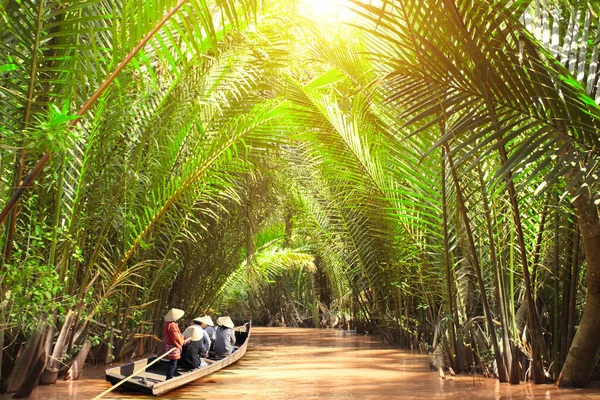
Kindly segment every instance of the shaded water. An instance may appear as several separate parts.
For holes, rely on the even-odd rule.
[[[501,385],[496,380],[468,377],[441,380],[435,372],[429,371],[427,356],[391,348],[382,344],[377,337],[367,337],[359,335],[344,335],[335,330],[323,330],[256,327],[253,331],[247,354],[235,364],[223,370],[160,397],[167,399],[218,399],[251,398],[292,399],[296,398],[313,399],[319,398],[338,399],[358,398],[453,399],[600,399],[600,389],[560,390],[551,385],[539,385],[523,384],[517,386]],[[60,382],[54,385],[38,387],[30,399],[38,400],[71,399],[90,399],[109,387],[103,376],[104,365],[88,369],[78,382]],[[153,399],[156,397],[114,391],[104,399]],[[1,396],[0,400],[9,399]]]

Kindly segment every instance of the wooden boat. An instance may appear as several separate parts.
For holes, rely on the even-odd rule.
[[[212,357],[202,359],[209,365],[192,370],[183,370],[178,368],[173,378],[167,381],[166,376],[168,365],[168,360],[161,360],[152,365],[145,370],[129,380],[123,383],[119,388],[132,391],[155,395],[159,395],[184,385],[221,369],[239,360],[246,352],[251,330],[251,321],[239,327],[234,328],[236,339],[236,350],[229,356],[219,359],[215,359]],[[105,370],[106,380],[110,382],[114,385],[133,374],[136,371],[155,361],[157,357],[155,356]]]

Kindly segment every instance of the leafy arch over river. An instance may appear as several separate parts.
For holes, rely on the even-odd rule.
[[[310,326],[338,325],[381,333],[389,343],[438,347],[454,370],[495,369],[500,381],[520,382],[530,361],[530,377],[538,383],[554,378],[562,386],[585,386],[596,373],[600,299],[600,223],[597,210],[598,109],[598,8],[521,1],[350,1],[351,25],[306,17],[309,2],[201,0],[109,1],[5,1],[0,4],[2,48],[0,55],[1,184],[6,229],[2,237],[2,379],[11,388],[30,365],[13,368],[21,344],[30,349],[43,340],[50,370],[88,350],[98,358],[110,359],[154,348],[164,310],[177,304],[190,315],[227,311],[265,323]]]

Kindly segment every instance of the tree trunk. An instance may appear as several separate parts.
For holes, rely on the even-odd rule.
[[[65,380],[77,380],[83,370],[84,364],[90,350],[92,346],[90,342],[86,340],[75,358],[64,379]]]
[[[483,178],[483,172],[481,168],[481,164],[478,164],[478,174],[482,199],[486,222],[490,253],[490,258],[494,273],[494,286],[497,305],[501,323],[501,336],[503,348],[502,354],[509,377],[512,364],[512,357],[511,346],[508,334],[508,322],[507,322],[504,297],[504,290],[502,286],[502,282],[499,264],[497,257],[495,242],[494,238],[491,211],[489,206],[488,199]],[[504,383],[509,380],[508,375],[506,381],[499,380]]]
[[[512,349],[512,362],[510,370],[510,384],[520,384],[521,376],[521,368],[519,360],[520,356],[520,350],[516,344],[513,344]]]
[[[553,265],[553,316],[552,351],[553,366],[552,371],[552,375],[555,380],[558,378],[560,372],[559,359],[560,337],[559,311],[560,291],[559,273],[560,269],[560,214],[558,192],[555,196],[557,206],[555,214],[554,241],[554,252],[553,256],[554,260]]]
[[[17,204],[14,208],[8,217],[6,239],[5,246],[5,260],[9,262],[12,256],[14,236],[16,229],[16,223],[19,209]],[[17,156],[16,170],[13,179],[13,187],[18,188],[21,182],[24,169],[25,158],[25,154],[23,150],[19,150]]]
[[[572,269],[570,286],[571,285],[569,296],[568,328],[567,341],[567,352],[570,347],[574,338],[576,315],[576,303],[577,289],[579,278],[579,267],[580,237],[579,227],[578,223],[575,227],[574,250],[572,258]]]
[[[60,368],[60,360],[61,360],[67,345],[69,332],[70,332],[72,320],[73,320],[73,314],[72,310],[69,310],[65,318],[65,321],[62,327],[54,347],[51,357],[50,361],[48,363],[47,368],[51,370]]]
[[[29,370],[23,382],[19,388],[12,397],[15,398],[28,398],[31,394],[33,390],[37,385],[39,379],[43,372],[46,361],[47,356],[45,350],[42,350],[35,358],[32,362],[31,368]]]
[[[578,219],[581,236],[586,255],[587,267],[587,295],[582,318],[557,383],[559,387],[583,387],[589,385],[593,371],[595,357],[600,345],[600,226],[597,208],[587,191],[583,190],[573,201]]]
[[[454,182],[456,189],[456,195],[460,210],[464,223],[470,250],[473,261],[478,283],[480,288],[482,301],[486,320],[488,325],[489,333],[493,348],[499,376],[501,382],[509,382],[507,370],[502,356],[500,352],[496,336],[495,328],[493,322],[490,308],[486,293],[481,267],[477,253],[470,225],[470,220],[468,216],[457,174],[453,164],[452,157],[448,154],[448,159]],[[447,146],[446,153],[449,153]]]
[[[7,380],[7,393],[14,393],[21,387],[29,371],[31,365],[35,360],[35,355],[38,354],[39,345],[43,335],[41,325],[33,332],[27,341],[23,350],[17,359],[14,367],[10,375]]]
[[[545,225],[546,220],[548,211],[548,208],[545,204],[541,214],[540,222],[538,226],[538,231],[536,236],[536,240],[533,253],[532,272],[531,276],[532,284],[534,291],[536,286],[537,272],[539,264],[541,246],[544,233]]]
[[[533,381],[537,384],[546,383],[546,378],[544,371],[543,359],[548,359],[547,351],[541,328],[537,311],[534,300],[533,289],[527,257],[527,248],[525,244],[524,236],[515,188],[512,179],[512,173],[507,173],[506,179],[510,203],[518,241],[520,250],[520,254],[523,271],[523,278],[525,289],[525,296],[528,307],[528,322],[531,343],[532,369]],[[505,148],[502,145],[499,150],[502,165],[505,165],[508,159],[507,153]]]
[[[560,331],[560,347],[559,351],[560,359],[559,361],[561,370],[565,362],[569,344],[568,340],[569,322],[571,318],[569,314],[570,310],[570,293],[571,287],[574,255],[576,251],[576,240],[575,236],[579,234],[576,228],[575,220],[572,216],[568,230],[569,235],[568,246],[568,257],[565,261],[565,267],[563,268],[562,279],[563,283],[561,324],[562,328]]]
[[[446,290],[448,306],[448,315],[452,316],[452,320],[449,325],[451,349],[452,353],[456,358],[458,343],[457,345],[456,325],[458,322],[456,313],[453,306],[454,298],[452,293],[453,283],[452,273],[450,263],[450,249],[448,235],[447,210],[446,179],[446,172],[445,149],[442,147],[441,162],[441,176],[442,206],[442,210],[444,254],[444,262],[446,274]],[[461,360],[457,360],[453,357],[451,365],[459,373],[462,369]]]

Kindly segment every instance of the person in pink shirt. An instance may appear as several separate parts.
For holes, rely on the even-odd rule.
[[[169,365],[166,380],[173,378],[177,367],[177,363],[181,356],[181,350],[186,341],[182,335],[176,321],[180,319],[184,315],[184,311],[179,309],[173,308],[164,317],[165,322],[163,328],[163,336],[165,343],[165,352],[175,348],[168,356],[169,360]]]

